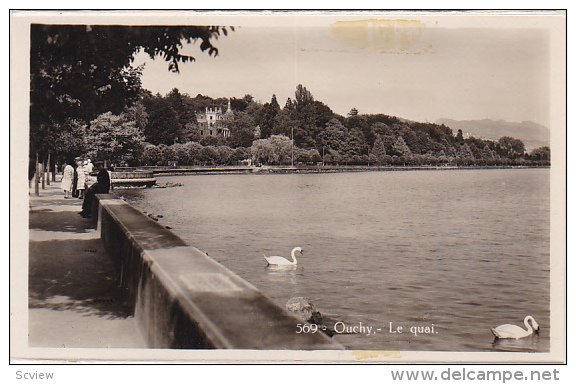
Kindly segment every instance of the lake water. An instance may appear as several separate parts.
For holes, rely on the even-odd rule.
[[[140,210],[161,215],[160,224],[171,226],[177,234],[253,284],[283,308],[290,297],[307,296],[322,313],[341,320],[347,325],[372,327],[372,334],[361,333],[336,335],[336,340],[351,349],[384,350],[475,351],[507,350],[520,351],[549,351],[549,294],[550,272],[549,234],[549,169],[504,169],[500,170],[473,170],[264,175],[211,175],[160,177],[159,182],[183,183],[179,188],[126,190],[118,192]],[[527,314],[533,315],[541,327],[540,334],[522,340],[495,343],[489,328],[506,323],[520,325]],[[273,271],[266,268],[262,254],[288,256],[295,245],[305,250],[295,271]]]

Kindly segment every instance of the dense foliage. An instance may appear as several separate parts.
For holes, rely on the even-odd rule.
[[[505,136],[496,141],[464,136],[461,130],[454,132],[448,126],[429,123],[414,122],[383,114],[364,114],[354,106],[345,117],[335,113],[301,84],[296,87],[294,96],[281,104],[273,94],[268,102],[257,101],[249,94],[236,98],[214,98],[204,95],[191,96],[174,89],[166,95],[154,94],[141,88],[142,67],[132,67],[135,53],[143,51],[153,58],[159,57],[168,62],[168,70],[178,72],[178,65],[195,59],[179,53],[184,44],[200,40],[200,50],[212,55],[219,53],[211,41],[229,32],[225,27],[194,26],[146,26],[31,25],[31,59],[30,156],[38,153],[44,160],[49,152],[54,160],[63,161],[77,155],[88,155],[95,161],[107,161],[118,165],[207,164],[232,164],[248,159],[264,164],[279,165],[292,163],[366,165],[513,165],[518,164],[547,165],[550,160],[550,148],[542,147],[526,153],[522,140]],[[229,101],[233,111],[222,123],[229,129],[230,137],[202,135],[196,116],[208,107],[226,110]]]
[[[133,165],[159,165],[174,164],[189,165],[234,164],[239,160],[251,158],[256,163],[275,165],[286,165],[292,162],[292,137],[294,141],[294,160],[295,164],[371,165],[548,165],[550,158],[549,147],[540,147],[527,154],[521,140],[505,136],[496,141],[464,136],[461,130],[454,132],[444,125],[406,121],[399,118],[382,114],[362,114],[354,107],[346,117],[338,115],[323,103],[315,99],[304,86],[300,85],[296,88],[294,100],[289,98],[281,108],[274,94],[267,103],[256,102],[251,95],[230,99],[235,118],[224,122],[231,132],[230,138],[208,136],[200,137],[195,113],[216,107],[226,111],[228,99],[198,95],[192,97],[175,89],[165,96],[145,94],[144,105],[148,106],[149,124],[144,130],[147,142],[142,156],[134,158]]]
[[[410,122],[389,115],[351,113],[344,117],[334,113],[324,104],[313,99],[311,94],[302,87],[297,90],[295,100],[288,99],[283,108],[279,107],[275,96],[268,102],[263,104],[246,95],[241,98],[231,98],[231,105],[238,105],[233,118],[222,122],[230,129],[231,137],[200,136],[196,115],[207,107],[226,110],[229,99],[221,98],[214,99],[203,95],[192,97],[175,89],[165,96],[143,92],[141,100],[116,115],[107,112],[84,124],[78,119],[70,119],[44,133],[48,139],[53,131],[70,143],[78,143],[73,147],[78,153],[88,154],[95,161],[107,161],[117,165],[233,165],[249,159],[255,163],[274,165],[303,164],[355,165],[390,165],[403,166],[426,165],[492,166],[501,165],[550,165],[550,147],[539,147],[527,153],[521,140],[505,136],[496,141],[463,136],[462,131],[453,132],[448,126],[429,123]]]
[[[68,120],[89,122],[101,114],[108,112],[118,114],[141,98],[141,78],[142,68],[131,66],[136,53],[143,51],[152,58],[161,58],[168,62],[168,70],[178,72],[180,63],[195,61],[194,57],[179,53],[184,44],[199,41],[199,48],[210,55],[217,55],[218,51],[211,41],[228,33],[228,28],[216,26],[131,26],[109,25],[56,25],[32,24],[30,30],[30,154],[38,153],[44,159],[49,151],[58,157],[70,157],[78,154],[78,147],[70,146],[70,150],[58,151],[59,141],[66,140],[68,132],[60,131],[59,126],[69,125]],[[49,132],[50,141],[45,140],[45,132]]]

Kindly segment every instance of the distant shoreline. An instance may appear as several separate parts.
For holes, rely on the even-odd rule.
[[[364,172],[421,171],[473,170],[486,169],[536,169],[538,168],[549,169],[551,166],[507,166],[500,165],[496,166],[297,166],[293,167],[287,166],[264,166],[260,167],[250,166],[222,166],[200,167],[159,167],[153,166],[116,168],[116,170],[147,171],[153,171],[155,177],[160,176],[195,175],[226,174],[297,174],[324,173]]]

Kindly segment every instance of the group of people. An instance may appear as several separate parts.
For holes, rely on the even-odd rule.
[[[64,192],[64,198],[71,198],[76,197],[80,199],[84,199],[84,192],[93,182],[91,175],[93,169],[93,165],[90,159],[83,160],[82,158],[78,157],[74,159],[74,163],[71,164],[63,163],[63,176],[61,182],[61,187]],[[75,166],[71,165],[75,163]]]
[[[95,194],[104,194],[109,193],[111,181],[108,170],[104,168],[100,169],[96,177],[96,182],[91,175],[93,171],[94,167],[90,159],[83,160],[82,158],[78,157],[74,159],[76,167],[71,164],[63,164],[63,176],[61,182],[61,187],[64,192],[64,198],[72,198],[76,197],[84,200],[82,206],[82,211],[78,212],[82,217],[87,218],[91,217],[93,203]]]

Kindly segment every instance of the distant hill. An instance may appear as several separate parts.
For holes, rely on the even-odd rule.
[[[548,127],[529,121],[519,122],[510,122],[502,120],[492,120],[488,119],[478,120],[455,120],[443,118],[436,121],[437,124],[443,124],[449,127],[455,132],[459,129],[463,130],[464,137],[468,134],[478,138],[491,139],[497,140],[503,136],[510,136],[522,140],[524,143],[527,151],[538,147],[550,145],[550,132]]]

